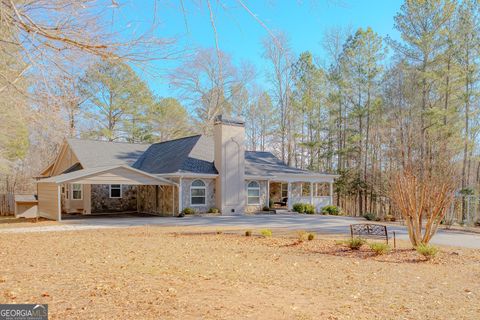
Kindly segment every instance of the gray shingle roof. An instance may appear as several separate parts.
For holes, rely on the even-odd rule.
[[[151,144],[138,144],[115,142],[88,140],[76,139],[68,139],[67,141],[84,169],[92,167],[118,165],[132,165],[145,151]]]
[[[269,152],[255,151],[245,151],[245,175],[262,176],[272,176],[278,174],[307,174],[311,172],[304,170],[288,166],[279,159]]]
[[[132,165],[133,167],[153,174],[172,173],[176,172],[191,173],[214,174],[218,173],[214,166],[213,161],[214,154],[213,145],[213,140],[205,136],[198,135],[187,137],[169,141],[153,144],[149,147],[141,157]]]
[[[128,165],[151,174],[179,173],[218,174],[214,164],[214,143],[211,137],[196,135],[188,137],[152,144],[136,144],[74,139],[67,140],[84,169],[103,166],[122,165]],[[245,151],[245,174],[255,176],[272,176],[284,174],[311,174],[312,172],[288,166],[270,152],[252,151]],[[79,170],[79,164],[75,164],[64,173]]]

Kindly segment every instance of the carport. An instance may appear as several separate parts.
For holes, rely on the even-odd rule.
[[[178,185],[174,182],[125,165],[118,165],[114,166],[98,167],[93,168],[83,169],[68,173],[44,179],[38,181],[37,185],[38,205],[38,215],[48,219],[60,221],[62,213],[61,195],[62,189],[62,185],[69,184],[79,184],[87,186],[98,184],[105,185],[112,185],[163,186],[170,187],[178,192]],[[90,195],[83,196],[83,200],[88,214],[90,212],[91,204]],[[172,215],[175,215],[175,196],[172,199]],[[171,192],[174,196],[175,192]]]

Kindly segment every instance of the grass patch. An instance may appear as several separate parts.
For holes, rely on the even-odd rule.
[[[391,251],[391,247],[387,244],[378,242],[374,242],[374,243],[369,244],[370,249],[377,255],[383,255],[388,253]]]
[[[355,237],[345,241],[345,243],[350,249],[355,250],[359,250],[366,242],[366,240],[358,237]]]
[[[262,229],[260,232],[260,234],[264,237],[271,237],[272,235],[272,231],[269,229]]]
[[[437,255],[438,251],[439,251],[437,247],[430,245],[420,244],[415,248],[417,252],[423,256],[428,260],[433,258]]]

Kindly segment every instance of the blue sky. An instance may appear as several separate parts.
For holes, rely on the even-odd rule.
[[[326,30],[335,27],[350,27],[353,31],[361,27],[365,28],[369,26],[380,35],[399,39],[399,34],[394,28],[394,16],[398,12],[403,1],[398,0],[256,0],[243,0],[249,7],[270,29],[283,31],[289,38],[293,49],[296,54],[309,50],[322,61],[325,55],[322,48],[322,36]],[[266,61],[262,58],[262,40],[268,33],[259,23],[233,0],[222,0],[228,9],[222,8],[217,0],[211,0],[216,20],[220,48],[231,55],[235,63],[245,60],[255,64],[260,76],[259,83],[263,85],[265,71],[267,67]],[[157,4],[157,19],[159,26],[156,32],[158,36],[179,38],[179,43],[193,47],[214,47],[215,43],[206,0],[184,0],[188,31],[185,25],[185,20],[178,1],[159,0]],[[127,21],[140,30],[150,27],[153,19],[153,3],[149,1],[131,1],[115,19],[120,23]],[[155,78],[144,76],[154,92],[162,96],[173,95],[165,77],[161,76]],[[166,73],[180,62],[157,61],[155,65]]]

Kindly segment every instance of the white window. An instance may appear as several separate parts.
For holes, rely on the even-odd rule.
[[[72,184],[72,199],[75,200],[82,200],[83,195],[82,194],[82,184]]]
[[[201,180],[196,180],[192,182],[190,190],[191,200],[191,205],[194,206],[198,206],[205,205],[206,203],[206,187],[205,183]]]
[[[122,198],[122,185],[118,184],[111,184],[109,190],[109,194],[110,198]]]
[[[248,184],[247,189],[247,204],[250,205],[259,205],[260,203],[260,187],[259,183],[255,181],[252,181]]]

